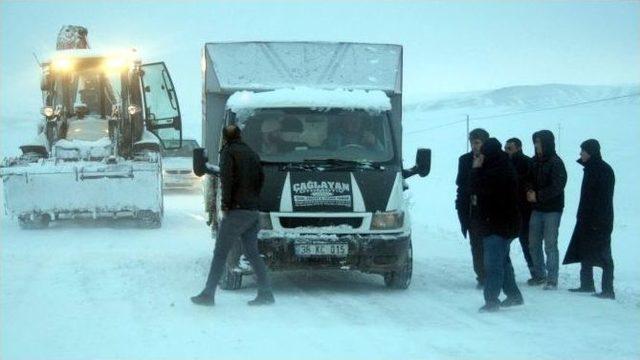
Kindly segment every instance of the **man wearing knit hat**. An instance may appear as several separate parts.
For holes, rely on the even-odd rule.
[[[614,265],[611,252],[611,235],[613,228],[614,213],[613,208],[613,198],[615,182],[615,175],[610,165],[605,162],[602,158],[598,141],[590,138],[581,144],[580,160],[576,161],[584,167],[584,173],[576,224],[563,264],[581,263],[580,280],[580,287],[569,290],[573,292],[595,293],[593,274],[593,266],[603,268],[602,283],[602,291],[594,296],[605,299],[615,299],[613,284]]]

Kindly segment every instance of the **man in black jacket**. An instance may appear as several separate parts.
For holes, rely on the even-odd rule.
[[[606,299],[615,299],[613,284],[614,265],[611,252],[611,235],[613,228],[614,213],[613,208],[613,198],[615,183],[615,175],[610,165],[602,159],[598,140],[591,139],[581,143],[581,157],[578,161],[584,168],[584,175],[582,184],[580,201],[577,213],[577,219],[574,231],[563,264],[581,263],[580,280],[580,287],[569,290],[573,292],[595,292],[593,273],[593,266],[603,267],[602,281],[602,292],[594,296]]]
[[[458,173],[456,178],[457,194],[455,204],[459,219],[463,236],[467,237],[468,232],[472,255],[473,267],[476,276],[477,288],[482,288],[485,276],[483,262],[483,253],[482,238],[478,235],[476,198],[470,188],[470,177],[473,161],[480,156],[480,150],[483,144],[489,137],[488,131],[479,128],[472,130],[469,134],[469,140],[472,151],[459,157],[458,168]]]
[[[530,250],[534,267],[534,277],[527,282],[531,285],[544,285],[545,290],[557,290],[559,264],[558,241],[558,233],[562,214],[564,207],[564,189],[567,182],[567,173],[563,162],[556,153],[554,134],[548,130],[542,130],[533,134],[532,138],[534,143],[536,154],[533,160],[531,175],[530,188],[527,192],[527,199],[532,205],[532,212],[530,220],[530,230],[529,234]],[[543,252],[543,241],[546,258],[546,268]]]
[[[531,158],[524,154],[522,150],[522,143],[520,139],[516,138],[510,138],[505,145],[505,151],[509,156],[518,176],[518,204],[521,217],[520,230],[518,237],[526,263],[529,269],[532,278],[534,277],[533,268],[533,264],[530,253],[529,246],[529,223],[532,210],[531,205],[527,200],[527,182],[530,175],[532,164]]]
[[[258,295],[248,305],[262,305],[274,303],[274,299],[265,264],[258,251],[257,242],[257,236],[259,229],[259,216],[258,212],[259,196],[264,180],[264,176],[259,157],[251,148],[241,141],[239,128],[234,125],[228,125],[223,131],[225,143],[220,152],[220,177],[222,193],[222,205],[223,217],[220,223],[216,244],[209,274],[205,288],[200,294],[191,298],[195,304],[204,305],[215,305],[215,291],[223,271],[228,254],[235,242],[242,241],[244,255],[250,263],[256,273],[258,284]]]
[[[482,146],[481,155],[474,160],[470,180],[471,192],[477,196],[478,222],[478,233],[483,238],[484,256],[484,267],[486,274],[484,289],[485,305],[480,308],[480,312],[494,312],[501,306],[506,307],[520,305],[524,303],[522,295],[517,286],[513,269],[509,255],[510,242],[518,235],[520,223],[520,216],[518,208],[518,195],[517,174],[511,163],[507,154],[501,150],[501,145],[497,139],[491,137]],[[506,299],[500,303],[499,298],[501,290],[506,294]]]

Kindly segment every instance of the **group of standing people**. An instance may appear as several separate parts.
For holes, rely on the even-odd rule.
[[[478,289],[484,289],[485,304],[479,311],[495,311],[500,308],[525,304],[515,280],[514,271],[509,254],[511,241],[518,236],[531,277],[526,283],[530,286],[541,286],[545,290],[555,290],[558,286],[559,259],[558,242],[559,227],[565,203],[564,191],[567,181],[567,173],[563,162],[556,152],[554,134],[548,130],[535,131],[532,138],[536,153],[532,159],[522,152],[522,142],[517,137],[507,140],[503,152],[501,143],[484,129],[475,129],[468,134],[472,151],[461,156],[458,165],[456,207],[463,235],[469,238]],[[602,158],[598,141],[591,139],[582,143],[579,164],[585,167],[576,225],[563,264],[581,263],[580,286],[569,291],[576,292],[595,292],[593,266],[603,268],[602,291],[594,296],[615,300],[613,285],[613,262],[611,252],[611,234],[613,227],[613,196],[615,177],[612,169]],[[507,298],[499,301],[501,290]]]
[[[526,284],[549,290],[557,290],[559,263],[558,240],[560,222],[564,208],[567,173],[563,162],[556,152],[554,134],[548,130],[535,131],[532,138],[535,149],[535,156],[531,159],[522,152],[522,142],[516,138],[508,139],[503,150],[501,143],[484,129],[475,129],[468,134],[472,150],[459,158],[456,205],[463,235],[469,237],[477,286],[484,291],[485,305],[479,309],[483,312],[492,312],[501,308],[525,304],[516,282],[510,255],[510,243],[518,236],[531,276]],[[239,127],[230,124],[223,132],[225,142],[221,150],[220,176],[222,191],[221,209],[225,214],[222,219],[208,278],[204,290],[190,300],[199,305],[214,305],[216,288],[222,274],[226,257],[235,242],[241,241],[245,254],[256,273],[258,281],[258,295],[249,305],[267,305],[275,302],[266,266],[258,252],[257,242],[258,224],[258,200],[264,179],[259,157],[242,141]],[[606,299],[615,299],[613,284],[614,266],[611,251],[611,235],[613,227],[613,198],[615,179],[613,169],[602,159],[599,141],[591,139],[582,142],[580,157],[577,162],[585,168],[575,228],[563,264],[581,263],[580,286],[569,290],[573,292],[595,293],[593,267],[602,267],[602,291],[593,295]],[[501,291],[507,296],[503,301],[499,301]]]

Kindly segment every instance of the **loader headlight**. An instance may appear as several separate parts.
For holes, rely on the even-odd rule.
[[[270,213],[266,212],[259,212],[259,229],[262,230],[272,230],[273,228]]]
[[[107,71],[118,71],[124,68],[128,63],[127,59],[125,57],[119,56],[114,56],[106,59],[104,66],[105,66]]]
[[[64,57],[58,57],[53,60],[52,63],[53,68],[58,71],[66,71],[72,68],[73,67],[73,63],[71,59]]]
[[[130,115],[134,115],[140,112],[141,110],[139,106],[135,105],[131,105],[127,107],[127,110]]]
[[[41,113],[48,118],[52,117],[55,113],[54,108],[50,106],[45,106],[47,107],[43,107]]]
[[[378,212],[374,213],[372,218],[371,225],[371,230],[385,230],[401,228],[404,222],[404,211],[389,211],[387,212]]]

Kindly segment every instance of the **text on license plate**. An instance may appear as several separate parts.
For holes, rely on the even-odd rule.
[[[295,244],[295,254],[298,256],[333,256],[346,257],[348,254],[348,244],[344,243],[334,244],[310,244]]]

